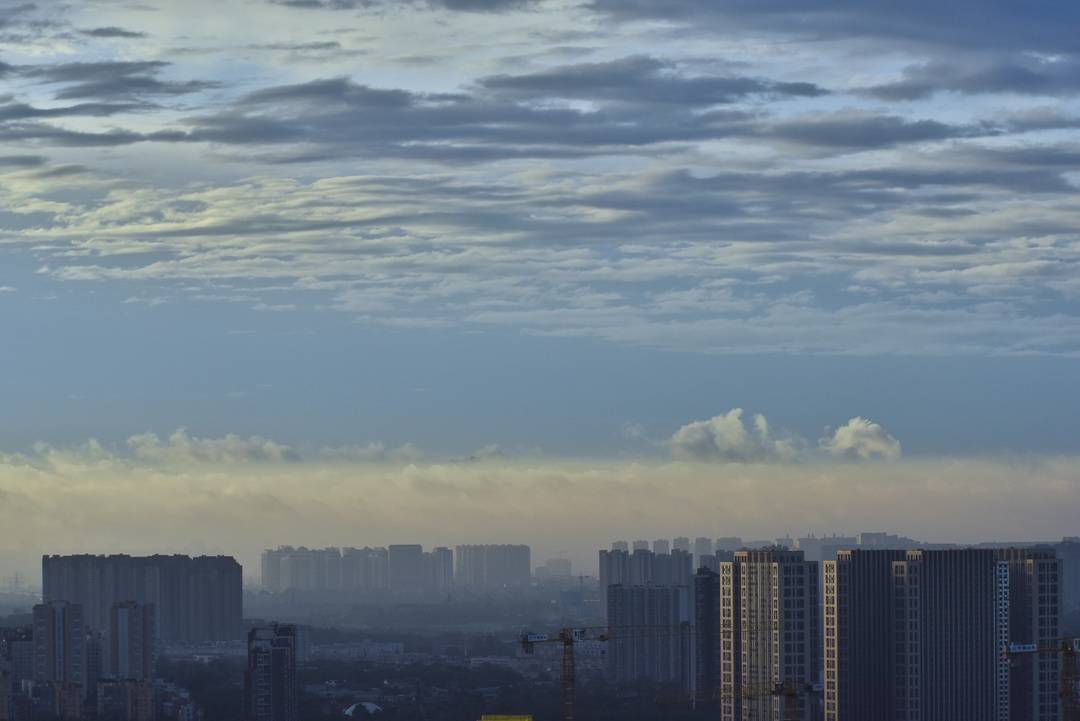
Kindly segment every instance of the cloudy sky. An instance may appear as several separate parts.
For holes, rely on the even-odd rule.
[[[569,462],[610,470],[628,463],[658,463],[654,474],[731,474],[732,465],[781,465],[792,473],[888,474],[897,486],[919,483],[930,464],[969,463],[983,473],[990,458],[1055,459],[1047,484],[1080,484],[1073,466],[1080,416],[1080,5],[1074,2],[793,0],[39,0],[0,6],[0,235],[0,490],[44,512],[42,472],[58,484],[67,468],[94,479],[104,459],[147,474],[254,462],[289,469],[368,463],[460,469],[460,461],[542,469]]]

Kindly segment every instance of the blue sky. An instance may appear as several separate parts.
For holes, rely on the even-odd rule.
[[[1,424],[5,448],[187,427],[205,433],[273,434],[291,443],[407,441],[453,455],[492,443],[579,457],[634,452],[626,426],[660,439],[686,423],[742,407],[765,413],[807,437],[861,414],[881,420],[915,453],[1075,450],[1077,318],[1078,42],[1061,28],[1076,10],[1069,5],[892,3],[592,2],[231,2],[199,4],[96,2],[12,4],[0,11],[4,93],[0,103],[0,310],[7,324]]]
[[[695,463],[728,474],[730,464],[864,464],[869,476],[886,464],[1073,458],[1080,405],[1080,43],[1076,3],[684,0],[193,0],[185,3],[39,0],[0,6],[0,444],[13,474],[0,491],[32,497],[23,472],[60,473],[74,461],[143,464],[170,464],[314,462],[439,463]],[[1068,463],[1044,478],[1049,488],[1078,478]]]

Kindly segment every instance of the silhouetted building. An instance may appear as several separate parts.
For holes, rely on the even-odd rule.
[[[712,539],[704,537],[697,537],[694,542],[694,568],[700,568],[703,557],[710,556],[714,553],[714,548]]]
[[[1056,545],[1057,553],[1062,562],[1062,572],[1063,576],[1061,590],[1063,612],[1080,612],[1080,537],[1065,537],[1062,542]]]
[[[87,631],[85,644],[86,652],[86,669],[85,673],[86,703],[88,708],[94,708],[97,700],[98,683],[106,673],[104,657],[106,652],[104,634],[99,631],[91,629]]]
[[[630,548],[628,541],[616,541],[611,544],[611,551],[620,551],[629,552]]]
[[[126,679],[107,679],[99,682],[96,694],[96,705],[97,717],[105,721],[154,721],[156,717],[154,682]]]
[[[351,548],[344,549],[341,562],[342,574],[342,588],[348,591],[361,590],[370,591],[387,589],[389,585],[389,556],[386,548],[372,548],[366,547],[361,549]]]
[[[424,559],[429,569],[429,579],[428,584],[433,591],[447,591],[453,586],[454,570],[453,552],[447,547],[437,547],[432,552],[424,554]]]
[[[64,601],[54,601],[37,605],[33,608],[34,672],[34,683],[55,682],[71,683],[81,687],[85,687],[86,637],[83,609],[81,605]]]
[[[673,548],[676,550],[691,552],[691,545],[689,537],[676,537],[673,541]]]
[[[455,548],[455,582],[457,586],[477,588],[494,588],[508,586],[527,586],[531,580],[532,573],[530,548],[526,545],[462,545]]]
[[[818,718],[820,705],[812,694],[802,693],[792,697],[761,691],[786,683],[798,688],[815,687],[820,683],[821,639],[817,564],[805,561],[802,552],[775,547],[735,552],[734,561],[722,563],[720,569],[721,679],[721,718],[725,721],[744,721],[785,718],[790,703],[798,703],[797,718],[808,721]]]
[[[733,552],[743,548],[743,540],[739,537],[721,537],[716,539],[715,544],[715,551],[721,551]]]
[[[666,554],[670,553],[671,548],[669,540],[664,539],[657,539],[653,541],[652,549],[655,554]]]
[[[0,721],[13,721],[13,701],[14,697],[13,688],[13,683],[10,672],[6,670],[0,670]]]
[[[154,606],[130,601],[113,604],[111,611],[110,629],[108,640],[108,650],[107,677],[120,680],[153,681],[156,656],[156,619]]]
[[[615,683],[630,684],[644,679],[674,686],[687,691],[690,687],[690,672],[691,634],[688,592],[686,587],[636,585],[632,586],[613,585],[607,588],[608,645],[607,658],[609,676]]]
[[[825,709],[827,721],[854,721],[870,718],[892,721],[947,719],[954,721],[1058,721],[1058,708],[1059,660],[1056,654],[1005,655],[1010,642],[1052,646],[1059,633],[1061,565],[1051,549],[855,550],[840,551],[836,560],[826,563],[826,604]]]
[[[34,677],[37,711],[68,719],[80,718],[82,711],[82,703],[87,692],[86,679],[86,634],[82,606],[64,601],[54,601],[37,605],[33,608]]]
[[[607,609],[605,590],[613,585],[641,586],[646,585],[688,587],[692,586],[693,572],[692,556],[688,551],[675,550],[665,554],[658,554],[646,549],[638,549],[630,553],[623,551],[612,551],[600,550],[599,555],[599,582],[602,595],[603,607]]]
[[[43,556],[43,596],[46,601],[69,600],[84,607],[86,626],[103,631],[109,627],[109,613],[114,603],[132,600],[144,604],[153,604],[156,610],[159,638],[164,642],[198,643],[237,640],[243,637],[242,606],[242,567],[231,557],[151,556],[147,557],[75,555],[77,556]]]
[[[296,721],[298,717],[298,681],[296,673],[296,626],[275,624],[269,627],[253,628],[248,635],[248,663],[245,675],[245,721]]]
[[[539,580],[566,580],[572,578],[572,564],[570,560],[561,558],[557,559],[548,559],[544,564],[535,569],[535,577]]]
[[[304,547],[281,546],[277,549],[268,549],[263,552],[261,560],[262,583],[265,589],[272,592],[295,590],[332,591],[341,589],[343,577],[342,568],[342,556],[339,548],[332,547],[321,549],[311,549]]]
[[[389,588],[395,591],[419,592],[427,587],[427,576],[425,570],[423,546],[417,544],[396,544],[388,547],[389,574]]]
[[[721,614],[720,577],[718,573],[702,567],[696,572],[694,580],[694,603],[695,624],[694,647],[695,660],[694,667],[694,697],[699,705],[713,706],[718,703],[721,686]]]

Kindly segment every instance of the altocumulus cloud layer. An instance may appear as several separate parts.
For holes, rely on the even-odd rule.
[[[0,245],[31,255],[41,276],[78,292],[109,283],[153,304],[237,303],[267,311],[314,310],[344,314],[362,324],[410,328],[509,329],[637,346],[719,353],[778,353],[1075,355],[1078,351],[1080,116],[1076,3],[1054,2],[1027,9],[1005,2],[821,2],[717,0],[427,0],[401,3],[343,0],[220,2],[125,4],[92,0],[70,6],[48,1],[0,8],[0,78]],[[855,424],[823,446],[842,454],[894,456],[898,449],[871,426]],[[785,453],[768,434],[755,454]],[[209,13],[220,33],[192,24]]]
[[[181,430],[167,438],[143,434],[113,448],[93,441],[68,448],[42,444],[27,453],[0,455],[0,555],[8,568],[32,569],[38,553],[73,551],[223,551],[237,554],[252,568],[261,547],[284,542],[340,545],[416,541],[428,544],[520,540],[534,544],[538,557],[571,550],[585,569],[594,564],[593,548],[604,546],[613,538],[694,532],[768,537],[783,532],[889,529],[935,540],[983,541],[990,532],[985,519],[994,517],[994,538],[1032,538],[1031,518],[1039,517],[1038,536],[1048,538],[1072,532],[1076,492],[1080,491],[1080,463],[1076,458],[930,459],[856,463],[831,454],[856,449],[889,457],[896,442],[871,422],[856,418],[828,435],[824,452],[805,455],[797,462],[776,462],[769,450],[743,451],[741,461],[718,463],[715,456],[588,462],[505,458],[495,454],[467,461],[425,460],[415,448],[389,450],[377,444],[363,448],[314,450],[304,454],[264,438],[199,438]],[[772,436],[763,418],[750,421],[758,441],[739,440],[740,415],[733,412],[708,421],[715,444],[763,447]],[[672,445],[698,449],[700,430],[688,425],[673,436]]]

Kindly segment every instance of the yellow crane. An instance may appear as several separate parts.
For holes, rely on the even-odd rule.
[[[668,634],[681,635],[693,632],[683,626],[628,626],[564,628],[553,634],[525,632],[520,637],[521,647],[526,654],[532,654],[537,644],[559,644],[562,648],[562,660],[561,697],[562,721],[575,721],[576,681],[575,643],[585,641],[601,641]],[[785,680],[780,682],[741,683],[735,691],[717,691],[711,695],[712,700],[754,699],[769,697],[782,697],[786,699],[784,721],[799,721],[798,699],[803,695],[820,690],[819,686],[796,680]],[[678,694],[660,699],[670,702],[689,701],[689,694]]]
[[[1049,642],[1044,645],[1032,643],[1010,643],[1003,652],[1010,657],[1027,654],[1061,654],[1061,661],[1059,693],[1062,711],[1062,721],[1080,721],[1080,666],[1077,659],[1080,654],[1080,638],[1061,638]]]

